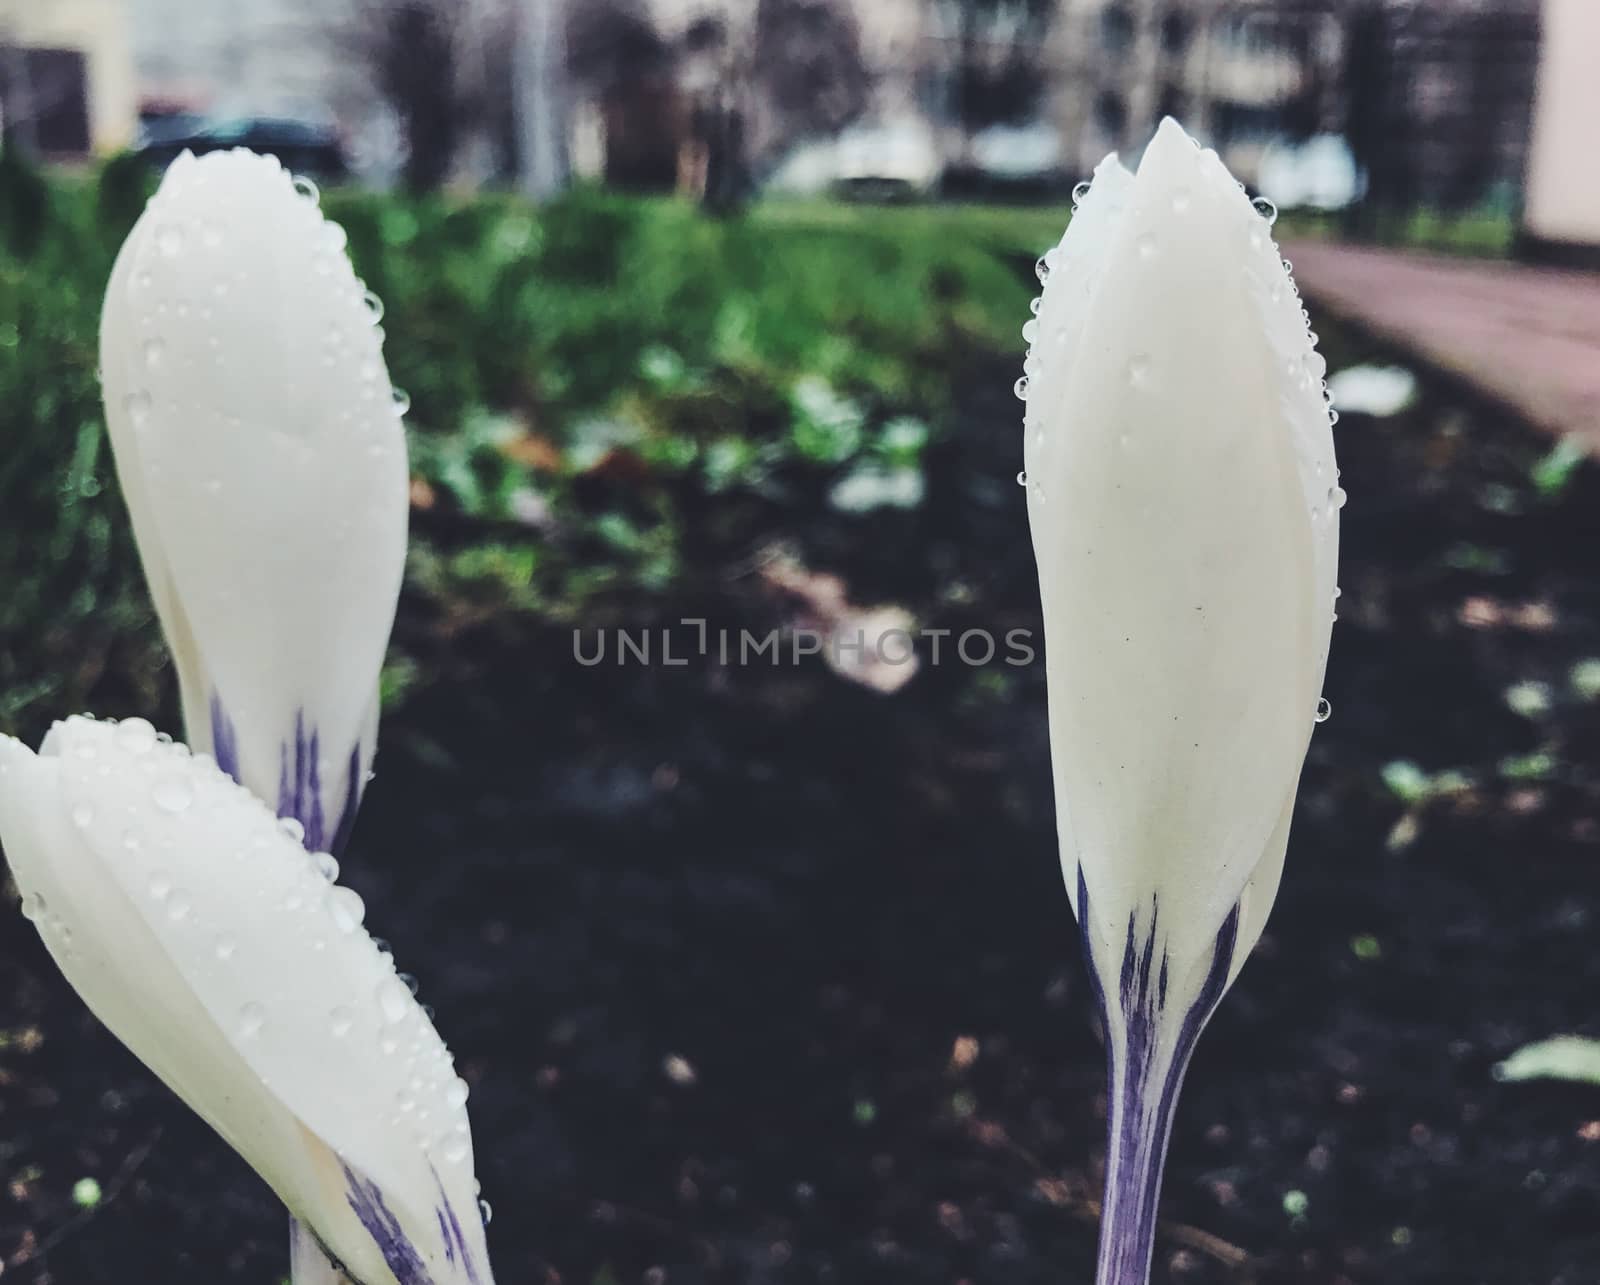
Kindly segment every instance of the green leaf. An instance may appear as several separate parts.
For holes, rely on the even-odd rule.
[[[1492,1076],[1500,1082],[1520,1082],[1538,1079],[1547,1079],[1600,1086],[1600,1039],[1568,1035],[1554,1037],[1526,1045],[1492,1068]]]

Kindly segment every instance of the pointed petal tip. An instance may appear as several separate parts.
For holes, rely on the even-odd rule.
[[[1139,177],[1159,178],[1170,174],[1189,171],[1197,168],[1201,152],[1196,142],[1172,116],[1166,116],[1162,121],[1140,160]]]

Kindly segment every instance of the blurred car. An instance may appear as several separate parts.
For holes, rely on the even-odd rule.
[[[863,124],[844,131],[835,142],[836,169],[835,186],[842,194],[880,199],[922,196],[934,190],[943,171],[938,145],[932,129],[918,120],[897,123]]]
[[[172,119],[146,122],[142,144],[135,153],[156,168],[163,169],[186,150],[198,154],[241,147],[278,158],[289,171],[321,180],[334,181],[349,177],[349,165],[342,139],[336,129],[288,118],[242,117],[214,122],[188,116],[181,123]]]
[[[1281,142],[1272,144],[1263,155],[1258,169],[1257,188],[1280,209],[1342,210],[1360,198],[1365,190],[1364,177],[1348,143],[1342,136],[1322,133],[1297,144]]]

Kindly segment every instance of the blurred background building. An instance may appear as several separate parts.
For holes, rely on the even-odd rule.
[[[1397,209],[1518,211],[1529,171],[1536,80],[1543,75],[1532,220],[1558,237],[1592,235],[1559,212],[1576,177],[1553,159],[1588,129],[1597,9],[1583,0],[838,0],[0,0],[0,101],[8,136],[53,157],[112,151],[138,139],[160,159],[181,145],[236,144],[291,150],[307,168],[420,187],[517,181],[543,194],[574,178],[646,190],[682,190],[725,205],[756,191],[1022,196],[1067,189],[1110,149],[1135,154],[1163,115],[1173,114],[1220,150],[1235,173],[1291,202],[1342,208],[1365,192],[1352,228]],[[1544,9],[1558,14],[1540,53]]]

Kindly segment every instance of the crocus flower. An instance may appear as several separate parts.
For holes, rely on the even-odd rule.
[[[176,663],[189,740],[230,774],[303,825],[310,847],[337,851],[352,820],[374,748],[379,676],[402,576],[408,512],[408,473],[402,425],[382,354],[381,307],[353,275],[341,227],[324,219],[311,186],[295,180],[273,159],[238,151],[178,158],[122,249],[106,297],[100,342],[105,404],[116,463],[151,592]]]
[[[101,1020],[262,1175],[296,1218],[296,1280],[333,1279],[330,1256],[357,1285],[491,1285],[475,1191],[466,1084],[455,1073],[450,1055],[388,954],[367,935],[360,896],[336,883],[333,859],[308,854],[294,831],[209,759],[163,740],[141,719],[114,725],[76,717],[54,727],[37,757],[17,741],[0,737],[0,833],[28,915],[63,973]]]
[[[1212,151],[1203,151],[1169,118],[1148,147],[1136,177],[1110,156],[1097,170],[1061,243],[1045,257],[1025,385],[1025,485],[1044,610],[1050,729],[1061,860],[1104,1024],[1110,1076],[1107,1182],[1099,1261],[1099,1285],[1136,1285],[1148,1276],[1160,1176],[1181,1080],[1200,1031],[1261,933],[1280,880],[1297,783],[1314,724],[1327,714],[1320,694],[1333,621],[1340,490],[1319,358],[1294,286],[1270,236],[1270,211],[1255,208]]]

